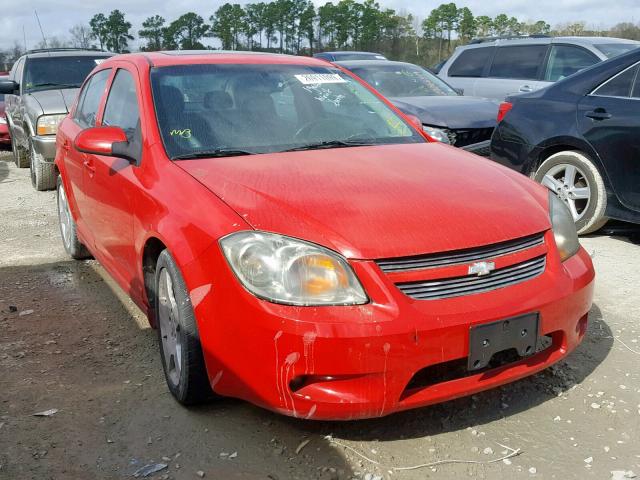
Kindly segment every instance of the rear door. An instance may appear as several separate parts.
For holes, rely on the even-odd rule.
[[[502,101],[509,95],[534,91],[548,84],[542,81],[541,77],[548,48],[548,44],[528,44],[524,45],[518,45],[500,46],[496,48],[494,56],[486,76],[476,80],[473,94],[477,96],[491,98]]]
[[[127,160],[119,158],[88,154],[83,177],[87,208],[91,213],[86,218],[87,225],[94,235],[94,246],[99,259],[124,287],[128,286],[134,276],[136,261],[133,239],[133,219],[132,204],[139,187],[137,176],[138,167]],[[112,80],[99,124],[103,126],[121,127],[125,132],[130,142],[136,142],[141,148],[142,142],[142,130],[140,121],[138,76],[136,68],[124,62],[116,64],[117,69]]]
[[[577,114],[577,121],[580,132],[599,154],[615,193],[622,203],[633,210],[640,211],[640,64],[635,64],[605,82],[579,102]]]

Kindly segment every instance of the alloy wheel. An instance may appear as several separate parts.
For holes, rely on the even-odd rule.
[[[169,272],[165,267],[160,271],[159,278],[158,291],[159,307],[158,305],[160,335],[163,349],[163,358],[167,375],[171,382],[177,387],[180,383],[182,364],[182,345],[179,318],[178,306],[175,297],[172,280]]]
[[[58,213],[61,233],[65,248],[70,251],[71,246],[72,224],[72,220],[64,187],[60,184],[58,195]]]
[[[554,166],[543,177],[542,184],[555,193],[568,207],[573,217],[574,221],[580,220],[585,214],[589,206],[591,198],[591,187],[584,172],[579,168],[574,165],[562,163]]]

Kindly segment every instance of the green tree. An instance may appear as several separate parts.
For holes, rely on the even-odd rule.
[[[125,14],[116,8],[108,16],[106,26],[107,35],[105,44],[108,50],[118,53],[126,52],[128,47],[128,42],[134,38],[129,32],[132,26],[131,23],[125,20]]]
[[[458,10],[458,21],[456,31],[458,35],[462,41],[467,42],[476,35],[476,24],[474,16],[470,9],[468,7],[464,7]]]
[[[481,37],[486,37],[490,36],[493,32],[494,28],[493,21],[490,17],[486,16],[479,16],[475,18],[476,34]]]
[[[108,20],[106,16],[102,13],[98,13],[93,16],[90,21],[90,26],[92,33],[92,37],[98,40],[100,49],[102,50],[106,47],[108,36]]]
[[[333,46],[335,45],[336,31],[336,18],[335,13],[336,7],[332,2],[328,2],[318,8],[318,19],[320,35],[319,37],[321,44],[325,39],[327,44]]]
[[[166,27],[165,26],[165,19],[159,15],[155,15],[148,18],[142,22],[142,29],[138,31],[139,37],[144,39],[148,42],[143,48],[143,50],[150,51],[157,51],[165,48],[163,40],[164,40]]]
[[[199,41],[204,37],[209,35],[209,27],[201,16],[193,12],[189,12],[184,14],[170,24],[167,28],[165,38],[169,38],[172,45],[176,45],[183,50],[197,50],[207,48]]]
[[[493,29],[495,34],[500,36],[502,35],[506,35],[509,30],[510,25],[509,21],[509,17],[505,14],[498,14],[493,21]]]
[[[236,50],[240,45],[240,35],[246,30],[245,25],[245,12],[240,4],[236,4],[224,3],[215,13],[210,19],[212,23],[211,31],[213,35],[221,40],[222,48],[226,50]]]
[[[316,11],[313,3],[309,1],[300,16],[299,23],[299,30],[305,37],[309,44],[309,53],[312,55],[314,51],[315,31]]]

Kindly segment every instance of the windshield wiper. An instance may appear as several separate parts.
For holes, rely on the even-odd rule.
[[[172,160],[184,160],[191,159],[208,158],[225,157],[238,156],[249,155],[253,155],[256,153],[245,150],[237,149],[213,149],[215,150],[201,151],[197,151],[189,153],[178,155],[171,157]]]
[[[356,141],[356,140],[334,140],[330,141],[327,141],[312,143],[284,150],[281,152],[289,152],[311,150],[321,149],[336,148],[356,147],[361,146],[368,146],[375,145],[375,142],[368,142],[360,140]]]
[[[38,84],[32,85],[28,88],[32,89],[44,87],[54,87],[63,89],[66,88],[78,88],[81,86],[78,84],[70,84],[48,83],[40,83]]]

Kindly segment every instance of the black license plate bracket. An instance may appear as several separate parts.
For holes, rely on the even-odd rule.
[[[487,367],[494,354],[511,349],[516,349],[521,358],[535,354],[538,344],[539,313],[532,313],[515,317],[475,326],[470,329],[469,344],[468,369],[471,371],[480,370]]]

